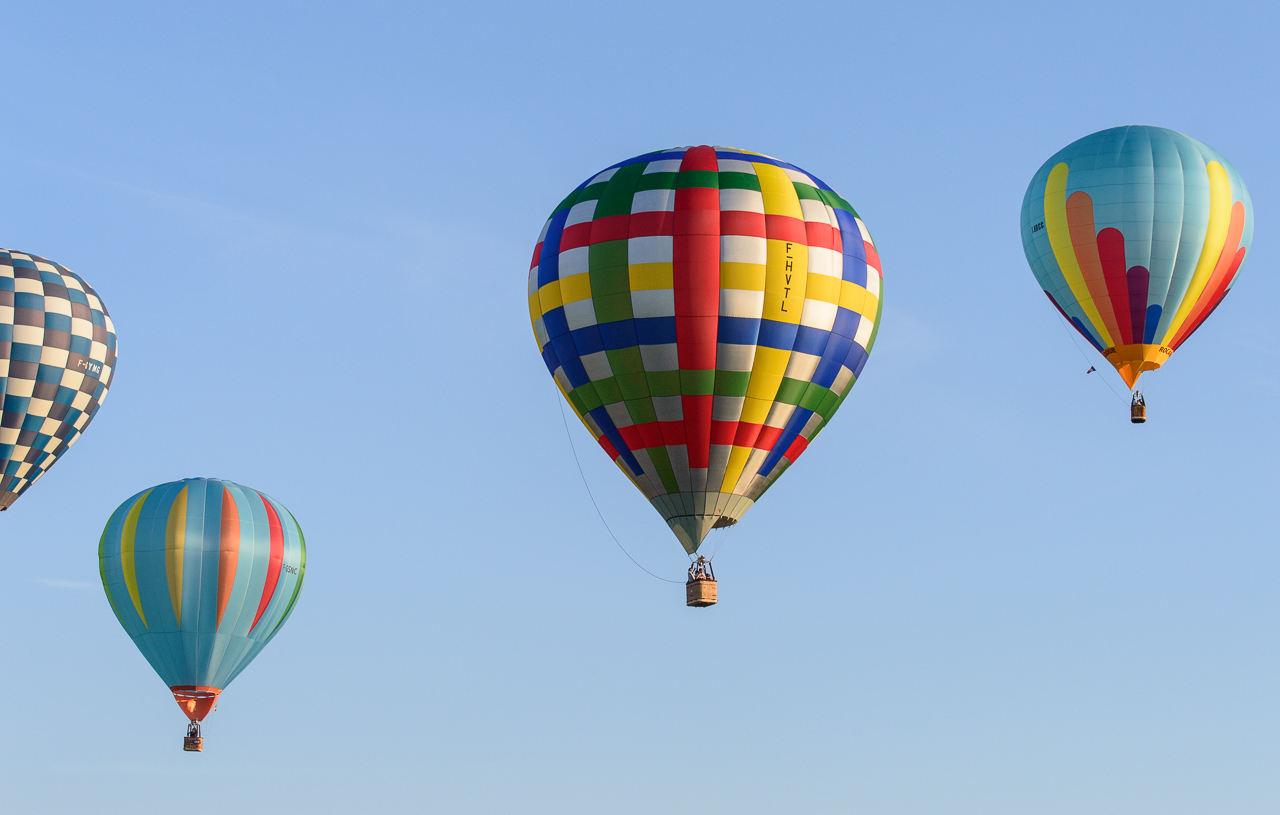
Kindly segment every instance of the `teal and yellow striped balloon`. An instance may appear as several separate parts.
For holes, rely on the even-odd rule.
[[[1211,315],[1232,288],[1252,241],[1254,227],[1251,200],[1243,181],[1229,161],[1204,143],[1172,130],[1149,126],[1122,126],[1091,134],[1063,148],[1042,165],[1024,195],[1021,224],[1024,251],[1038,282],[1060,314],[1112,364],[1131,389],[1143,373],[1158,369]]]
[[[99,550],[101,576],[107,597],[120,623],[193,721],[200,721],[212,708],[220,692],[247,666],[278,631],[296,605],[305,572],[306,554],[304,534],[290,512],[276,501],[252,489],[225,480],[197,478],[163,484],[132,496],[113,513],[102,535]]]

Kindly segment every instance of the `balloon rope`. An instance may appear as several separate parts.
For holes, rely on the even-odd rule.
[[[1074,334],[1060,315],[1057,315],[1061,324],[1082,357],[1091,367],[1095,367],[1092,362],[1079,345]],[[1126,401],[1110,384],[1100,371],[1096,371],[1100,374],[1099,378],[1116,397],[1123,403]]]
[[[720,530],[715,546],[707,559],[711,563],[714,559],[718,554],[729,534],[736,526],[736,524]]]
[[[583,483],[602,523],[620,550],[640,569],[655,578],[669,583],[680,584],[685,581],[672,580],[662,577],[650,571],[633,558],[622,545],[608,524],[595,499],[581,466],[563,408],[563,401],[558,392],[555,397],[561,413],[562,420],[579,473]]]

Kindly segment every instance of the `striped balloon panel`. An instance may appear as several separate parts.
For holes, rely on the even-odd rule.
[[[1202,142],[1168,129],[1145,126],[1125,126],[1102,131],[1076,141],[1050,158],[1035,175],[1024,198],[1021,221],[1024,250],[1038,281],[1056,307],[1094,347],[1111,357],[1117,347],[1149,345],[1159,350],[1152,358],[1160,363],[1195,331],[1230,291],[1253,236],[1253,213],[1248,191],[1231,163]]]
[[[93,419],[109,390],[116,364],[116,336],[112,320],[96,292],[82,278],[58,264],[35,255],[0,249],[0,470],[0,511],[8,508],[66,452]]]
[[[849,203],[813,175],[777,159],[729,148],[700,146],[646,154],[615,165],[585,181],[554,209],[535,246],[528,279],[529,312],[540,353],[561,391],[598,443],[662,514],[688,553],[694,553],[711,527],[735,522],[804,450],[837,411],[861,371],[874,341],[881,305],[881,264],[867,229]]]
[[[229,481],[197,478],[167,483],[133,496],[116,510],[103,532],[98,553],[105,592],[122,626],[167,685],[224,689],[277,632],[294,608],[304,578],[306,554],[304,537],[295,519],[282,505],[261,493]]]

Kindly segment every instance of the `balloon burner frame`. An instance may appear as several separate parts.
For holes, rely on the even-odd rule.
[[[689,577],[686,583],[686,605],[690,607],[706,607],[717,603],[717,582],[710,561],[703,556],[699,555],[696,561],[690,565],[688,572]]]
[[[1147,420],[1145,400],[1140,391],[1134,391],[1131,403],[1131,423],[1138,424],[1145,423]]]
[[[183,740],[183,750],[189,752],[202,752],[203,746],[203,739],[201,735],[201,729],[200,722],[193,720],[188,723],[186,735]]]

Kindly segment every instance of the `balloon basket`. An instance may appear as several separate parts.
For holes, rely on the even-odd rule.
[[[689,567],[689,577],[686,583],[686,606],[699,608],[713,605],[717,603],[717,583],[710,563],[704,556],[699,556],[696,562]]]
[[[186,735],[183,740],[183,750],[189,752],[202,752],[203,746],[203,740],[200,729],[200,724],[194,721],[189,723]]]
[[[1145,400],[1140,392],[1135,392],[1131,404],[1131,422],[1135,424],[1145,423],[1147,420]]]

